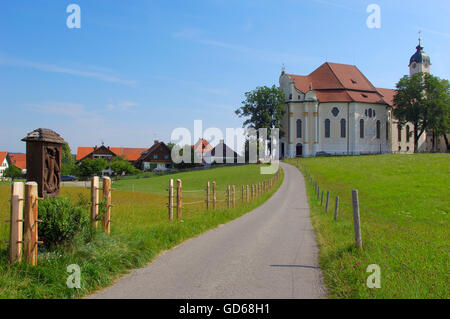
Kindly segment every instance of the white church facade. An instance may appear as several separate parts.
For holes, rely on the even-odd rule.
[[[286,95],[286,112],[282,122],[282,129],[284,136],[280,139],[281,149],[281,157],[303,157],[316,156],[321,154],[344,155],[378,154],[391,153],[414,153],[413,126],[410,122],[400,130],[392,112],[395,90],[376,88],[356,66],[326,62],[310,74],[305,76],[287,74],[283,68],[279,81],[280,87]],[[430,72],[430,59],[419,42],[416,53],[410,59],[410,75],[419,72]],[[426,135],[424,132],[419,141],[419,151],[427,151]]]

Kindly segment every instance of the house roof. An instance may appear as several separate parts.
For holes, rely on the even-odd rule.
[[[138,162],[147,160],[152,161],[151,155],[161,148],[166,148],[166,150],[170,151],[170,150],[167,145],[163,142],[157,141],[155,141],[154,145],[153,145],[148,149],[143,152],[142,153],[138,160],[137,159]],[[154,161],[164,161],[169,162],[171,161],[170,157],[169,159],[159,159]],[[150,157],[150,158],[147,157],[151,156]]]
[[[115,147],[108,147],[110,148],[105,147],[115,155],[118,156],[122,156],[129,161],[136,161],[141,155],[141,154],[147,150],[147,148],[137,148]],[[78,147],[77,151],[76,160],[77,161],[79,161],[85,158],[93,152],[94,152],[95,148],[93,147]]]
[[[222,141],[212,149],[210,153],[211,156],[220,156],[225,158],[226,157],[235,157],[235,158],[239,156],[234,150],[229,147]]]
[[[211,151],[212,149],[212,147],[207,140],[203,139],[199,139],[192,149],[194,149],[194,153],[207,153]]]
[[[311,86],[317,97],[320,102],[360,102],[382,104],[389,104],[384,100],[382,95],[372,84],[356,66],[352,65],[333,63],[326,62],[307,76],[302,76],[290,74],[285,74],[292,79],[296,88],[303,93],[309,91]]]
[[[396,90],[381,88],[377,88],[378,92],[383,95],[384,100],[391,106],[393,107],[394,105],[394,98],[396,94]]]
[[[22,170],[26,169],[26,154],[20,154],[12,153],[8,153],[7,157],[8,159],[9,165],[13,165]]]
[[[8,153],[9,152],[0,152],[0,165],[2,164],[6,157]]]

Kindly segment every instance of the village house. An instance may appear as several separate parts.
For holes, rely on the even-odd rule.
[[[136,148],[114,147],[107,147],[103,145],[99,147],[78,147],[77,151],[76,160],[77,165],[86,159],[93,159],[102,158],[108,161],[115,157],[121,156],[136,166],[137,159],[139,159],[143,152],[147,151],[147,148]],[[101,175],[112,175],[113,173],[112,169],[109,167],[103,171]]]
[[[171,158],[171,151],[167,145],[163,142],[155,140],[153,146],[143,152],[137,160],[136,159],[135,166],[139,169],[144,171],[155,170],[164,171],[168,169],[174,167]]]
[[[5,152],[0,152],[0,179],[3,179],[4,177],[4,172],[8,167],[7,154],[9,153]]]
[[[9,166],[13,165],[20,169],[22,172],[22,174],[26,174],[27,170],[26,169],[26,154],[16,153],[8,153],[7,158],[8,164]]]
[[[216,164],[237,163],[240,156],[232,149],[225,144],[224,140],[220,140],[220,141],[215,147],[211,149],[211,151],[204,154],[204,161],[209,165],[216,163]]]
[[[195,162],[200,163],[203,165],[206,165],[205,157],[213,148],[208,141],[202,138],[200,138],[192,147],[194,154]]]

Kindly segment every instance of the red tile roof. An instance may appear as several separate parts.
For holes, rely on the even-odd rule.
[[[136,161],[147,148],[135,148],[115,147],[110,147],[109,150],[117,156],[122,156],[129,161]],[[83,159],[89,155],[93,152],[94,152],[94,147],[78,147],[77,151],[76,160],[77,161],[79,161]]]
[[[193,148],[194,148],[194,153],[207,153],[211,151],[212,150],[212,146],[209,143],[209,142],[204,139],[199,139]]]
[[[287,74],[293,81],[296,88],[305,94],[309,90],[311,85],[318,98],[319,102],[361,102],[381,104],[390,104],[383,99],[383,94],[378,91],[356,66],[343,64],[331,63],[327,62],[307,76],[302,76]]]
[[[26,169],[26,154],[20,154],[8,153],[8,159],[9,165],[13,165],[22,170]]]
[[[2,164],[6,157],[8,153],[9,152],[0,152],[0,165]]]
[[[394,105],[394,98],[396,94],[396,90],[381,88],[377,88],[378,92],[383,95],[384,99],[389,105],[393,107]]]

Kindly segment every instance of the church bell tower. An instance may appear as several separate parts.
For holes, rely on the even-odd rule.
[[[410,76],[413,76],[412,75],[420,72],[425,73],[430,73],[430,69],[431,63],[429,55],[422,50],[424,49],[421,45],[421,40],[422,40],[419,36],[419,43],[417,47],[416,46],[416,51],[414,55],[411,57],[409,65],[410,72]]]

